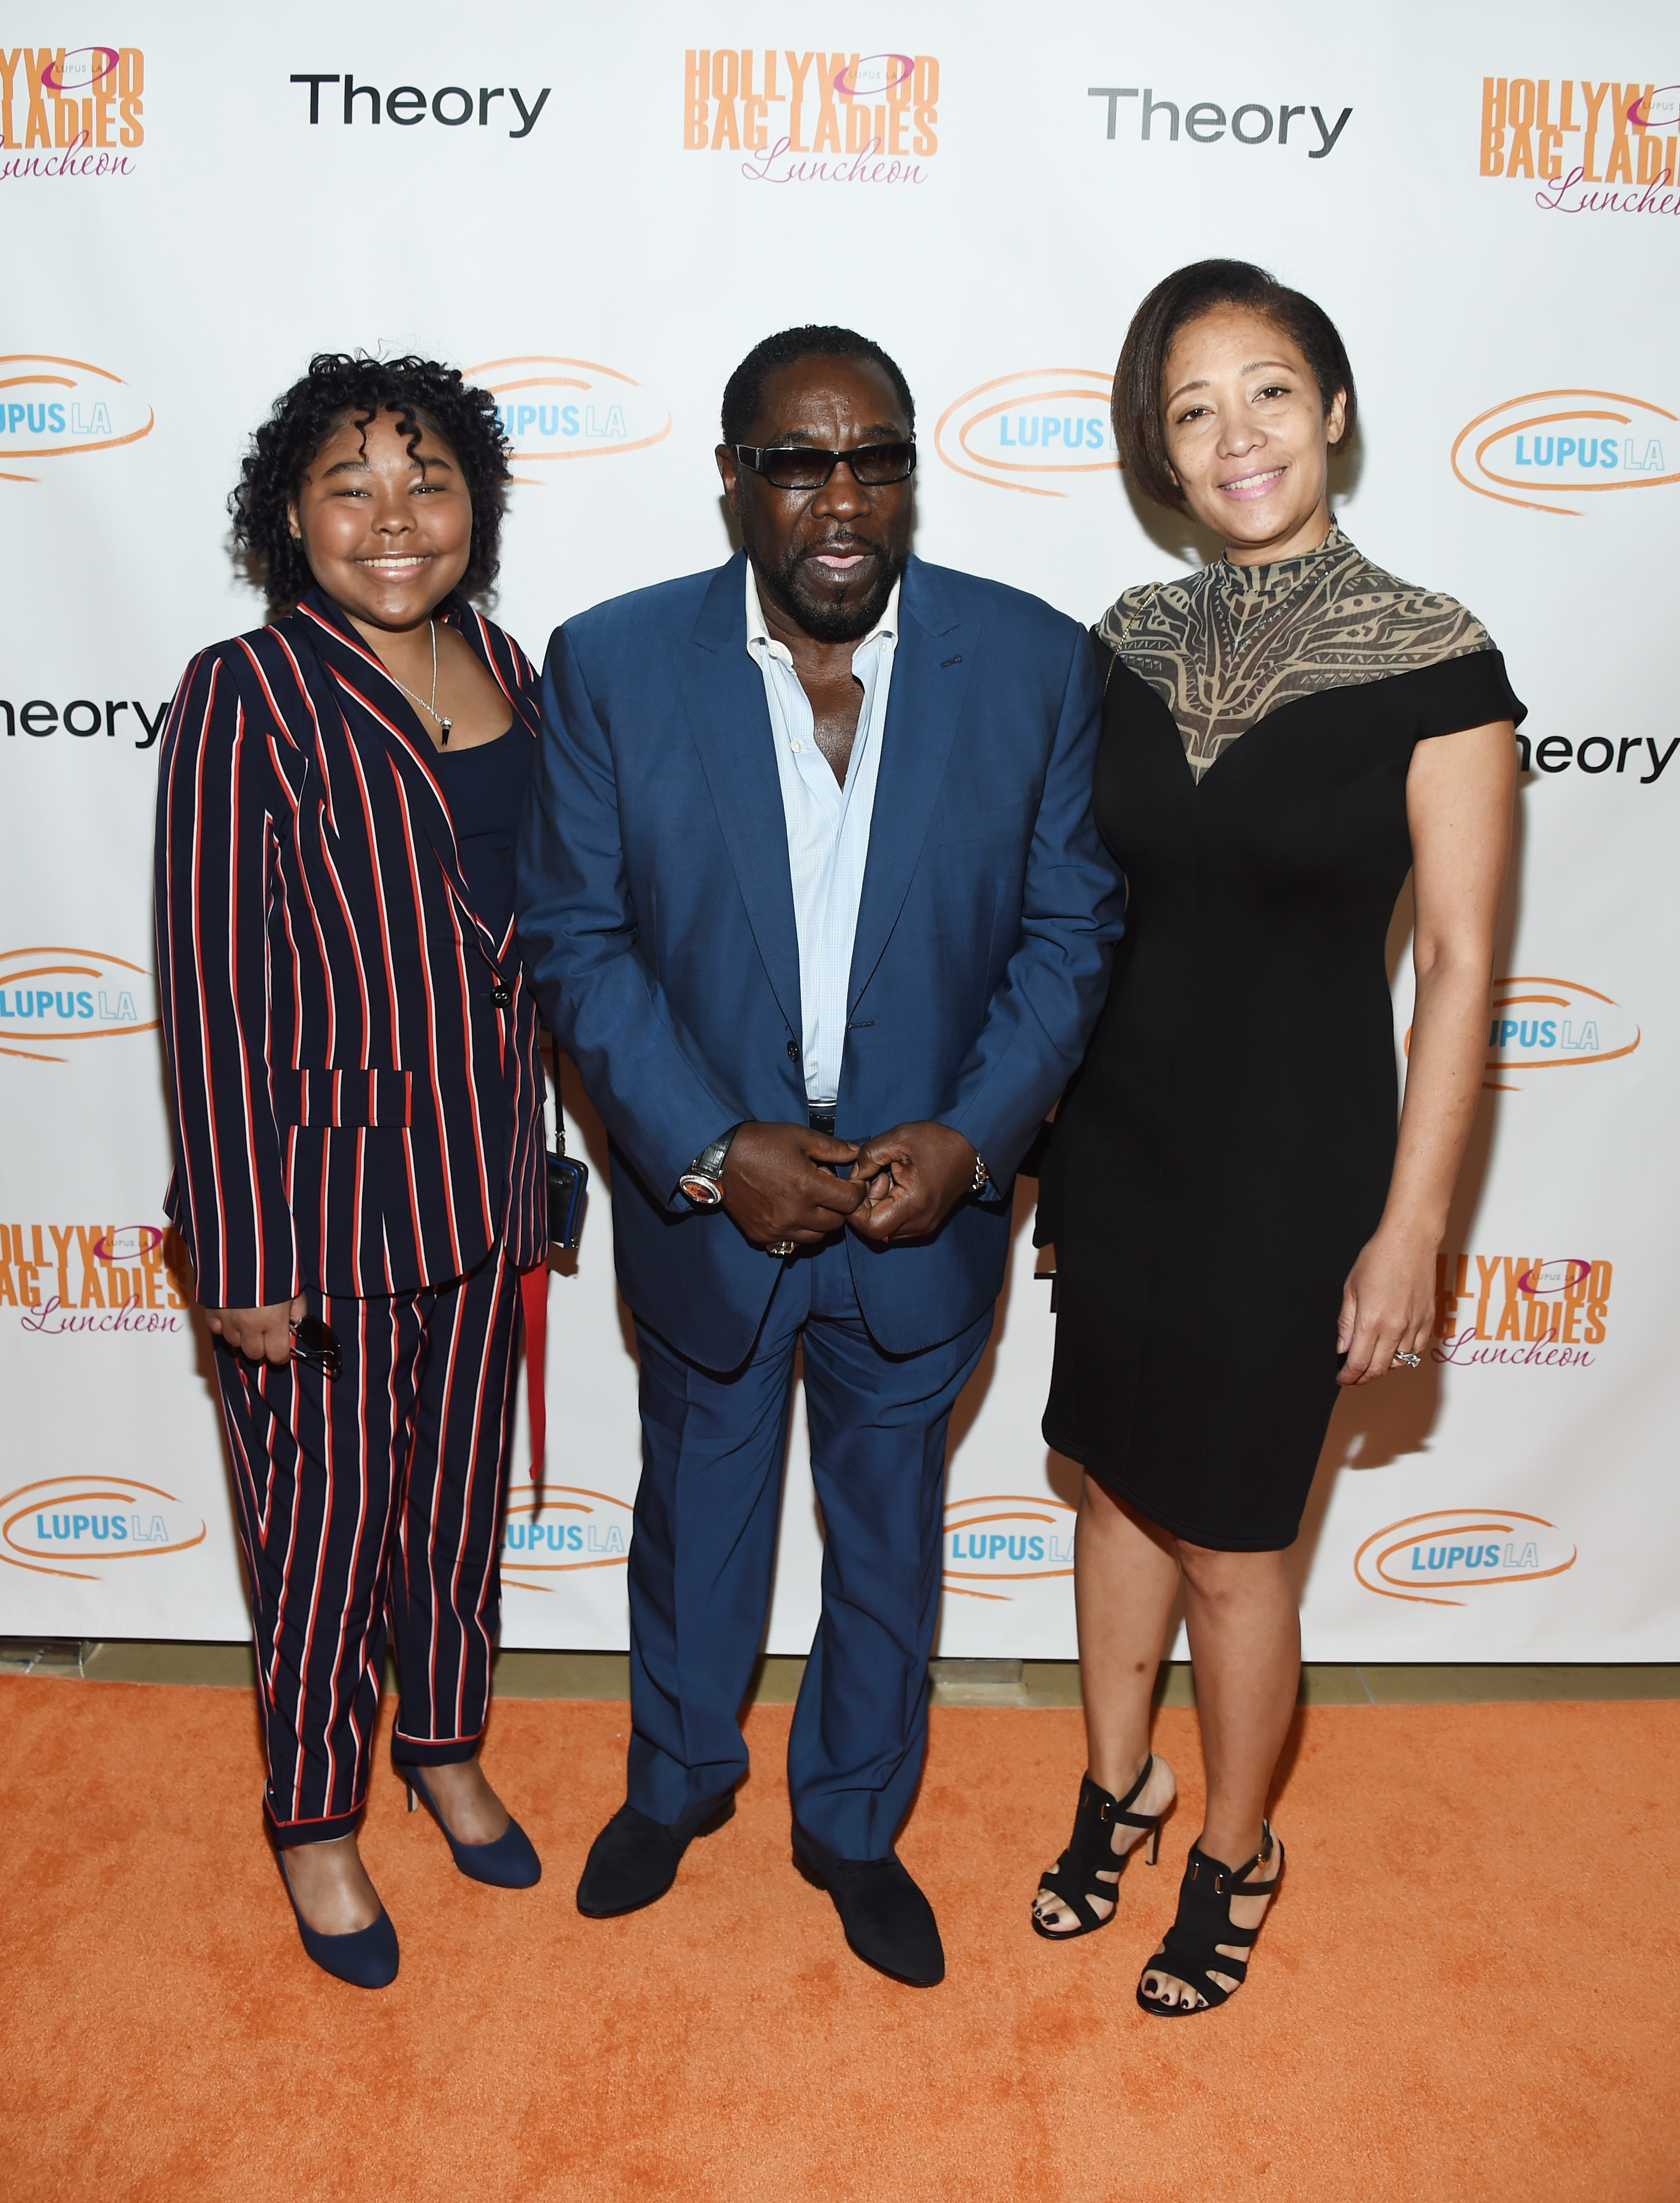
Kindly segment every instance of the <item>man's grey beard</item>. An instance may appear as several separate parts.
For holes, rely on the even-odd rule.
[[[907,552],[889,562],[874,590],[857,606],[837,605],[808,587],[808,567],[802,558],[792,555],[780,568],[770,569],[754,556],[753,564],[760,588],[766,590],[778,607],[814,640],[830,644],[856,641],[871,632],[884,615],[893,588],[903,573]]]

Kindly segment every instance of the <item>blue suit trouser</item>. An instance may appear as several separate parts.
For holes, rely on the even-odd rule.
[[[796,1349],[802,1340],[813,1476],[825,1529],[821,1614],[794,1716],[788,1773],[795,1820],[819,1845],[844,1859],[884,1857],[913,1800],[926,1746],[929,1659],[940,1591],[944,1456],[950,1409],[986,1345],[992,1310],[951,1339],[912,1355],[891,1356],[874,1344],[859,1309],[845,1243],[839,1237],[786,1263],[749,1361],[726,1377],[700,1368],[637,1321],[644,1454],[629,1563],[632,1732],[629,1751],[628,1802],[657,1821],[690,1830],[746,1774],[749,1759],[737,1718],[761,1642],[772,1585]]]

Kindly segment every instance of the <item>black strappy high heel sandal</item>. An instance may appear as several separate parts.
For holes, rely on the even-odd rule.
[[[1153,1816],[1129,1810],[1145,1787],[1157,1763],[1151,1753],[1130,1791],[1120,1799],[1095,1784],[1088,1774],[1083,1775],[1072,1839],[1054,1868],[1042,1876],[1040,1888],[1056,1897],[1074,1913],[1078,1925],[1059,1929],[1044,1925],[1035,1908],[1031,1922],[1036,1933],[1050,1940],[1069,1940],[1106,1926],[1115,1916],[1119,1877],[1135,1850],[1143,1850],[1147,1864],[1156,1864],[1161,1826],[1172,1804]],[[1110,1834],[1115,1823],[1148,1831],[1144,1842],[1122,1853],[1114,1852]],[[1091,1899],[1109,1900],[1111,1911],[1100,1917],[1092,1909]]]
[[[1229,1918],[1233,1899],[1275,1895],[1284,1867],[1284,1846],[1274,1838],[1269,1822],[1263,1821],[1261,1849],[1235,1871],[1192,1846],[1180,1888],[1177,1915],[1159,1953],[1146,1965],[1137,1988],[1137,2002],[1147,2013],[1167,2017],[1187,2016],[1222,2005],[1233,1993],[1212,1977],[1222,1974],[1240,1986],[1245,1979],[1248,1961],[1219,1948],[1222,1944],[1248,1951],[1257,1940],[1261,1929],[1237,1928]],[[1205,2001],[1198,2005],[1169,2005],[1145,1994],[1143,1982],[1151,1974],[1168,1976],[1186,1985]],[[1275,1847],[1277,1865],[1270,1880],[1256,1884],[1247,1879],[1256,1867],[1269,1863]]]

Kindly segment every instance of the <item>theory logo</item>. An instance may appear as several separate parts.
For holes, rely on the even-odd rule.
[[[167,1491],[120,1476],[39,1479],[0,1496],[0,1559],[27,1570],[85,1580],[100,1581],[105,1567],[116,1561],[162,1557],[189,1550],[205,1540],[206,1525]]]
[[[1441,1605],[1464,1606],[1468,1600],[1444,1595],[1450,1591],[1473,1591],[1561,1574],[1576,1563],[1578,1549],[1547,1519],[1512,1509],[1445,1509],[1404,1519],[1368,1537],[1355,1554],[1355,1574],[1364,1588],[1382,1596]]]
[[[940,69],[937,56],[888,50],[873,54],[725,50],[686,50],[683,142],[685,150],[736,150],[755,157],[742,162],[742,175],[759,182],[920,183],[927,180],[923,161],[937,153]]]
[[[72,948],[38,947],[0,953],[0,1054],[20,1055],[43,1061],[64,1061],[62,1056],[11,1043],[29,1040],[61,1043],[74,1039],[126,1036],[158,1026],[152,975],[144,967],[102,952]]]
[[[1574,768],[1593,777],[1612,770],[1619,777],[1628,771],[1631,756],[1632,776],[1640,786],[1650,786],[1659,780],[1680,745],[1680,736],[1672,737],[1660,749],[1657,737],[1588,735],[1576,744],[1561,736],[1547,736],[1531,747],[1529,737],[1519,732],[1517,735],[1521,771],[1555,775]],[[1651,771],[1641,771],[1648,754]]]
[[[478,87],[476,92],[462,86],[447,85],[429,96],[418,87],[401,85],[383,96],[375,86],[345,74],[292,74],[290,83],[309,86],[309,124],[317,126],[321,121],[322,86],[341,85],[341,122],[346,127],[360,120],[378,126],[383,118],[399,127],[412,127],[429,119],[447,127],[459,127],[476,121],[476,127],[489,127],[493,103],[510,96],[520,118],[519,127],[508,128],[507,136],[517,140],[529,137],[550,94],[550,87],[542,87],[529,107],[518,87]],[[506,115],[506,109],[494,118],[499,123]]]
[[[553,1574],[626,1564],[633,1508],[630,1502],[585,1488],[547,1485],[509,1499],[504,1523],[500,1563],[503,1579],[526,1589],[553,1592],[556,1587],[540,1580]]]
[[[1298,125],[1293,146],[1315,160],[1326,158],[1334,148],[1353,111],[1345,106],[1333,126],[1318,106],[1281,103],[1275,109],[1261,103],[1244,103],[1234,109],[1228,118],[1223,107],[1210,100],[1187,104],[1182,118],[1185,137],[1201,145],[1220,142],[1229,130],[1231,139],[1249,147],[1274,142],[1281,148],[1291,146],[1291,123]],[[1138,110],[1139,141],[1151,143],[1164,134],[1168,143],[1180,139],[1180,106],[1171,99],[1156,99],[1151,87],[1089,86],[1087,97],[1107,100],[1106,138],[1115,139],[1121,101],[1141,99]],[[1311,115],[1319,141],[1316,148],[1306,144],[1309,134],[1302,117]]]
[[[1437,1255],[1435,1337],[1444,1343],[1430,1350],[1435,1361],[1456,1366],[1587,1367],[1598,1360],[1590,1349],[1605,1343],[1614,1266],[1604,1260],[1458,1254],[1450,1261],[1444,1252]]]
[[[118,714],[132,710],[145,735],[132,744],[138,750],[148,749],[156,742],[169,705],[166,698],[151,716],[140,700],[107,700],[103,705],[91,699],[74,699],[61,706],[43,700],[33,700],[17,705],[0,697],[0,709],[7,737],[15,740],[20,728],[26,735],[42,740],[60,730],[82,740],[103,734],[107,739],[116,736]]]
[[[151,409],[118,375],[90,363],[56,355],[0,355],[0,460],[34,459],[100,451],[137,440],[151,432],[155,417]],[[33,481],[37,475],[4,472],[0,479]]]
[[[1097,369],[1044,369],[999,377],[979,386],[948,406],[935,426],[935,449],[944,464],[973,479],[1042,496],[1066,496],[1068,490],[1052,486],[1059,477],[1113,474],[1120,464],[1109,417],[1111,376]]]
[[[512,447],[508,457],[515,464],[611,454],[645,448],[667,437],[672,425],[669,411],[630,376],[595,363],[558,356],[529,355],[495,359],[466,369],[464,377],[494,393],[503,430]],[[542,478],[515,475],[513,479],[530,484]]]
[[[944,1586],[947,1592],[995,1601],[1009,1601],[1015,1594],[1000,1588],[982,1587],[1073,1574],[1074,1509],[1051,1496],[981,1495],[946,1507],[944,1542]]]
[[[1583,508],[1552,499],[1673,484],[1680,474],[1671,470],[1677,416],[1652,403],[1608,391],[1565,387],[1528,393],[1490,408],[1461,428],[1451,449],[1452,471],[1464,486],[1502,502],[1567,517],[1579,517]]]

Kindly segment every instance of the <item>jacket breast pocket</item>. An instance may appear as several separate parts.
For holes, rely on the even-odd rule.
[[[405,1069],[334,1067],[315,1069],[276,1067],[270,1072],[270,1090],[276,1121],[282,1125],[311,1127],[406,1127],[411,1122],[411,1074]]]

